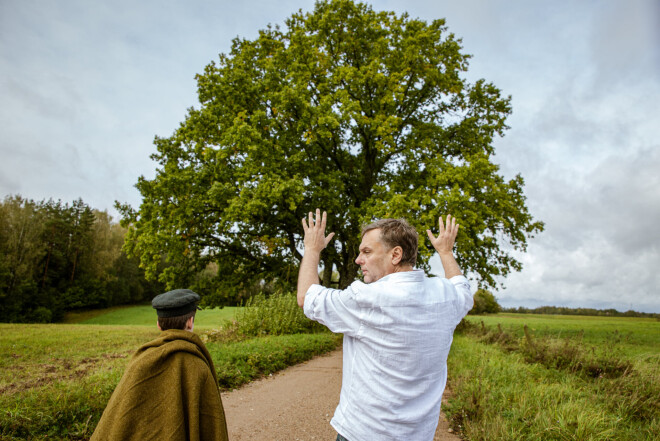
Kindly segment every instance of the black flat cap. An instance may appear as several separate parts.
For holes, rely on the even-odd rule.
[[[187,314],[197,309],[202,309],[197,307],[197,304],[200,300],[200,296],[194,292],[188,289],[177,289],[158,295],[152,301],[152,307],[157,310],[158,317],[166,318],[180,316]]]

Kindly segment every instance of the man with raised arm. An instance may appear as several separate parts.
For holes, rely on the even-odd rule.
[[[446,216],[446,225],[440,217],[438,237],[427,229],[428,237],[439,255],[445,272],[445,278],[428,278],[422,270],[414,269],[418,247],[418,233],[404,219],[382,219],[363,228],[357,263],[362,271],[364,282],[356,281],[343,291],[319,286],[318,269],[321,253],[335,234],[325,235],[327,214],[317,209],[315,217],[310,211],[307,221],[303,218],[304,240],[304,254],[300,268],[297,291],[298,302],[307,317],[325,325],[333,332],[344,334],[343,351],[343,374],[340,402],[330,423],[338,433],[337,441],[432,440],[438,423],[442,396],[447,378],[447,358],[456,326],[472,307],[473,300],[468,281],[462,274],[454,257],[453,248],[459,226],[451,215]]]

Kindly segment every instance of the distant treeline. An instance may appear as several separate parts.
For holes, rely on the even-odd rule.
[[[0,322],[52,322],[61,320],[65,312],[77,309],[101,308],[122,304],[140,302],[152,298],[162,288],[158,284],[146,281],[136,259],[128,258],[122,250],[126,230],[113,221],[107,212],[92,209],[80,199],[69,204],[51,200],[37,202],[17,196],[8,196],[0,204]]]
[[[514,313],[541,314],[560,315],[573,315],[596,316],[629,317],[652,318],[656,318],[660,319],[660,314],[656,313],[647,313],[630,310],[623,312],[618,311],[614,309],[608,309],[602,310],[590,308],[574,308],[550,306],[544,306],[532,309],[523,307],[511,308],[503,308],[501,312]]]

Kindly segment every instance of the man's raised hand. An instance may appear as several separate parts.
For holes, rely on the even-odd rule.
[[[334,237],[335,233],[333,232],[326,236],[325,233],[327,214],[325,210],[321,216],[320,209],[316,209],[315,221],[312,211],[308,213],[308,221],[304,218],[302,219],[302,223],[304,231],[304,242],[305,252],[316,252],[320,253]]]
[[[440,255],[449,253],[453,254],[453,248],[459,227],[456,223],[456,219],[447,214],[446,225],[443,222],[442,217],[439,218],[439,232],[436,238],[430,230],[427,230],[427,234],[433,246]]]

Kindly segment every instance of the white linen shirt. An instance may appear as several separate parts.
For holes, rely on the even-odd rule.
[[[442,395],[446,384],[447,372],[446,362],[456,326],[472,307],[473,301],[469,283],[463,275],[451,278],[427,278],[422,270],[391,273],[371,284],[356,281],[344,290],[329,289],[319,285],[311,285],[304,299],[304,312],[307,317],[325,325],[334,333],[344,333],[343,350],[343,372],[340,400],[331,423],[335,430],[350,441],[432,440],[438,423]]]

